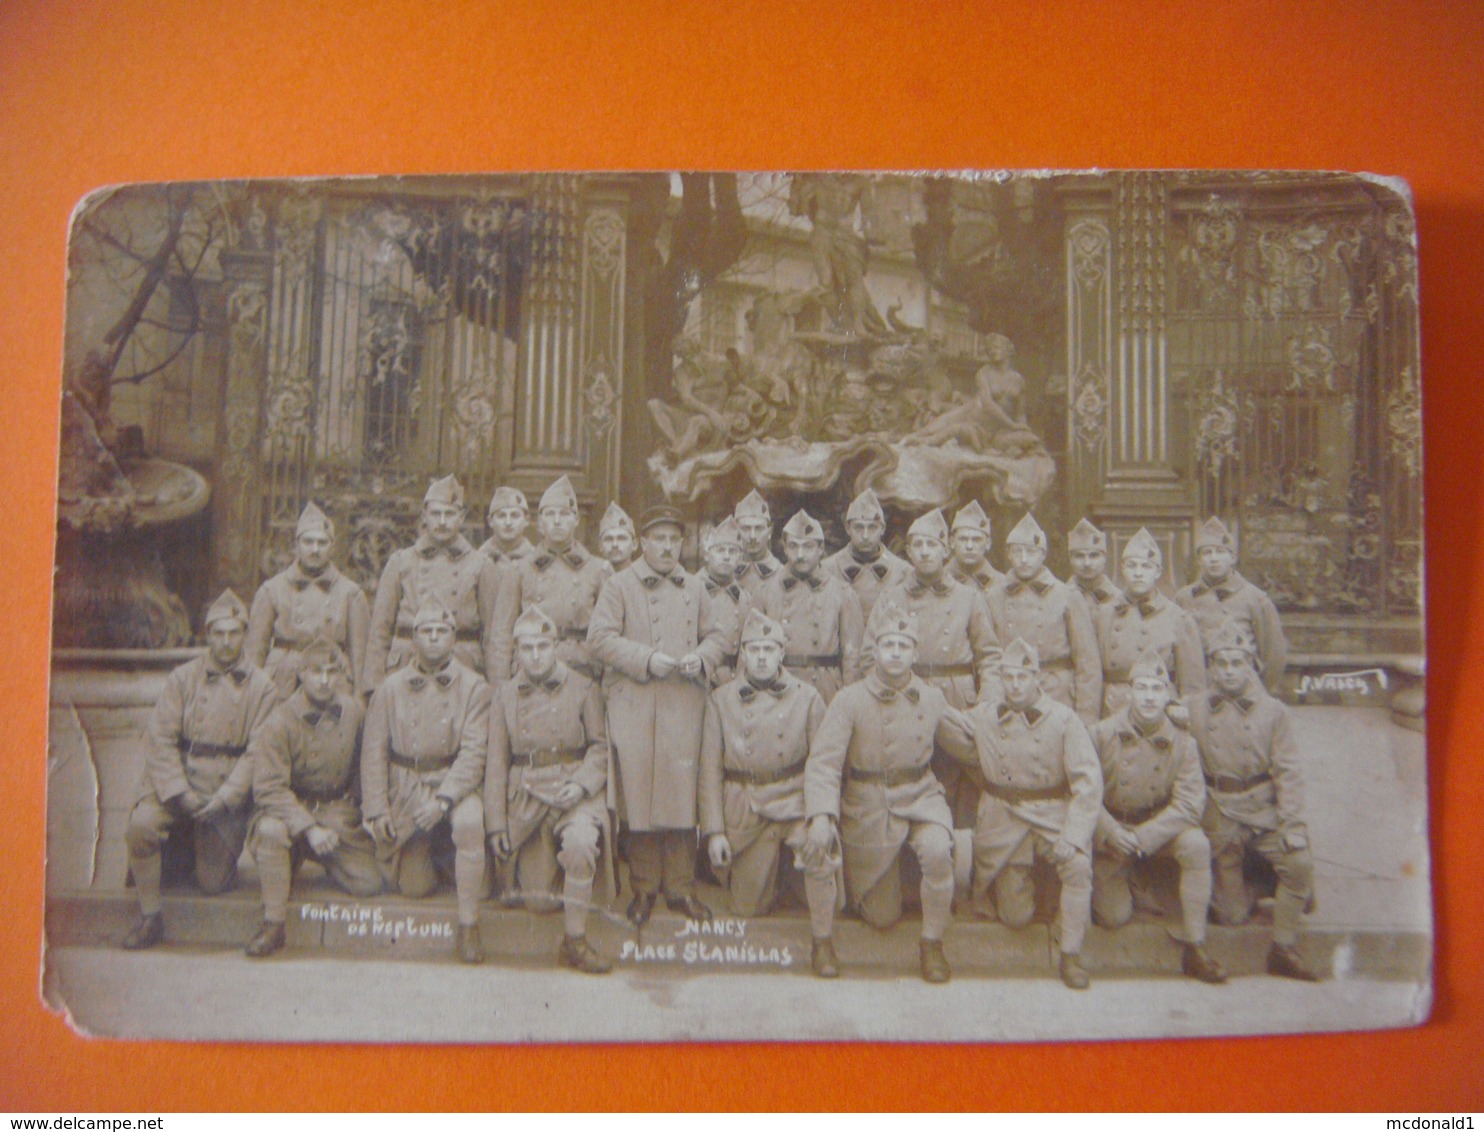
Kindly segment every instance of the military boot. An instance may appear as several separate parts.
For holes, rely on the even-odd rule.
[[[952,974],[944,952],[942,940],[920,940],[920,962],[922,978],[929,983],[939,984],[948,982]]]
[[[256,936],[246,945],[245,952],[248,957],[259,958],[268,956],[285,947],[286,937],[285,924],[265,920]]]
[[[1061,979],[1068,988],[1081,990],[1088,988],[1090,984],[1090,977],[1080,958],[1080,954],[1063,953],[1060,960],[1059,971]]]
[[[461,923],[457,926],[456,941],[456,951],[460,960],[467,964],[481,964],[484,959],[479,923],[465,925]]]
[[[839,964],[833,946],[832,937],[823,937],[812,940],[811,957],[811,966],[814,974],[822,978],[836,978],[839,974]]]
[[[612,963],[605,959],[588,944],[584,936],[564,936],[558,955],[559,964],[588,974],[605,974],[612,970]]]
[[[1183,946],[1182,969],[1183,973],[1200,981],[1211,984],[1221,984],[1227,981],[1228,973],[1223,966],[1211,958],[1203,945],[1187,943]]]
[[[1267,970],[1270,974],[1302,981],[1317,982],[1321,980],[1321,976],[1306,965],[1294,946],[1274,943],[1269,951],[1267,959]]]
[[[121,948],[128,950],[141,950],[153,947],[162,942],[164,937],[163,916],[159,911],[153,914],[143,915],[121,942]]]

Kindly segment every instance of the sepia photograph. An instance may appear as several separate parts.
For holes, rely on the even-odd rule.
[[[80,201],[69,230],[48,738],[43,996],[81,1034],[130,1039],[456,1043],[722,1040],[1041,1041],[1373,1030],[1420,1025],[1432,1009],[1434,944],[1428,833],[1418,266],[1411,192],[1402,180],[1357,172],[985,170],[932,172],[557,172],[124,184]]]

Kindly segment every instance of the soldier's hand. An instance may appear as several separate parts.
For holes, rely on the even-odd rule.
[[[512,852],[509,834],[505,830],[489,835],[488,839],[491,850],[496,859],[502,861],[508,858]]]
[[[828,815],[820,814],[810,820],[807,831],[807,841],[813,845],[819,852],[827,854],[832,849],[836,834],[833,821]]]
[[[194,816],[197,821],[215,821],[226,813],[228,808],[224,800],[218,795],[214,795],[196,811]]]
[[[552,799],[552,803],[556,808],[564,810],[568,809],[582,801],[586,796],[586,791],[581,785],[575,782],[568,782],[561,786]]]
[[[674,671],[677,662],[674,658],[663,652],[655,651],[651,656],[649,662],[649,672],[655,679],[665,679]]]
[[[170,800],[170,804],[178,814],[188,817],[197,817],[207,804],[207,800],[193,789],[188,787],[184,792],[175,796]]]
[[[1055,862],[1061,864],[1071,861],[1077,853],[1077,847],[1064,839],[1059,839],[1052,844],[1052,855]]]
[[[708,842],[708,853],[712,867],[717,870],[729,868],[732,858],[732,847],[724,834],[717,833],[711,836]]]
[[[1138,856],[1141,852],[1140,842],[1136,834],[1126,827],[1120,825],[1110,838],[1113,846],[1120,853],[1127,856]]]
[[[380,846],[390,845],[396,839],[396,832],[390,815],[381,815],[364,823],[373,840]]]
[[[689,679],[697,679],[703,672],[703,664],[699,655],[695,653],[686,653],[678,662],[678,668],[682,675]]]
[[[306,832],[306,839],[312,853],[317,856],[324,856],[333,853],[338,847],[340,839],[337,833],[321,826],[316,825],[309,828]]]
[[[1172,702],[1165,708],[1165,713],[1171,722],[1182,728],[1188,728],[1190,721],[1189,709],[1179,702]]]
[[[418,805],[413,816],[416,827],[421,831],[428,832],[435,828],[444,817],[445,811],[438,798],[433,797]]]

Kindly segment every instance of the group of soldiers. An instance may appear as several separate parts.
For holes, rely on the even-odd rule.
[[[577,542],[578,497],[564,476],[540,498],[534,544],[524,495],[502,486],[488,505],[489,541],[477,549],[466,539],[463,488],[450,476],[429,486],[416,542],[390,556],[372,602],[331,563],[334,526],[312,502],[297,523],[294,563],[260,587],[250,610],[229,590],[205,614],[206,653],[172,672],[151,719],[146,773],[126,836],[142,916],[122,945],[148,948],[165,938],[160,896],[162,847],[184,852],[204,892],[229,888],[245,844],[259,866],[265,917],[246,954],[261,958],[282,948],[294,871],[311,856],[339,888],[362,898],[388,890],[419,898],[451,879],[457,898],[456,954],[467,963],[483,959],[478,916],[492,869],[501,901],[564,913],[560,963],[593,974],[612,966],[585,938],[589,910],[617,899],[617,857],[628,862],[628,921],[642,929],[658,901],[696,922],[713,917],[695,889],[701,847],[736,916],[761,916],[775,906],[791,859],[809,906],[814,974],[838,976],[832,923],[843,907],[884,929],[903,916],[902,851],[909,848],[920,873],[921,977],[936,984],[951,977],[942,942],[953,915],[956,857],[973,859],[964,911],[1020,928],[1035,916],[1037,865],[1061,881],[1056,926],[1062,981],[1076,989],[1089,985],[1080,953],[1089,921],[1118,928],[1155,900],[1151,862],[1169,856],[1177,868],[1184,973],[1213,984],[1228,976],[1206,949],[1207,922],[1244,923],[1256,903],[1244,872],[1249,852],[1269,861],[1277,881],[1269,972],[1316,980],[1296,948],[1301,917],[1312,904],[1312,864],[1302,812],[1302,779],[1288,710],[1271,694],[1287,660],[1283,631],[1272,601],[1237,571],[1233,535],[1214,517],[1196,535],[1201,578],[1167,598],[1159,542],[1142,529],[1121,547],[1121,587],[1107,577],[1107,536],[1084,518],[1066,537],[1074,576],[1062,582],[1045,567],[1049,539],[1029,514],[1006,536],[1007,574],[990,567],[991,521],[975,501],[948,519],[937,509],[911,523],[902,559],[884,546],[885,513],[869,489],[849,505],[846,546],[827,558],[822,524],[801,510],[781,528],[783,560],[776,558],[769,504],[755,491],[702,537],[702,571],[682,568],[683,517],[667,504],[648,509],[637,527],[616,504],[601,519],[598,555]]]

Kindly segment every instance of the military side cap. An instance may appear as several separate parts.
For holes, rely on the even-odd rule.
[[[327,537],[334,538],[334,525],[321,509],[312,501],[305,506],[298,519],[295,534],[296,538],[310,532],[319,531],[324,533]]]
[[[563,507],[577,510],[578,504],[576,494],[568,477],[564,475],[549,486],[542,496],[538,506],[538,510],[543,510],[550,507]]]
[[[745,518],[760,518],[771,521],[771,514],[767,501],[754,489],[737,504],[734,510],[734,517],[740,521]]]
[[[821,524],[801,508],[788,522],[783,528],[782,532],[785,536],[800,540],[811,539],[823,541],[824,533]]]
[[[705,534],[703,541],[703,547],[708,550],[717,546],[729,545],[740,547],[740,535],[735,520],[729,515]]]
[[[1170,677],[1168,669],[1158,654],[1147,649],[1129,670],[1130,683],[1139,679],[1154,679],[1169,683]]]
[[[949,532],[946,522],[940,509],[935,509],[915,520],[908,529],[907,535],[909,539],[915,536],[927,537],[936,539],[946,546],[949,540]]]
[[[772,641],[785,648],[787,643],[787,633],[783,626],[757,609],[751,609],[741,631],[740,642],[743,646],[752,641]]]
[[[455,627],[455,620],[453,615],[438,599],[430,599],[423,602],[415,614],[413,628],[417,629],[430,624],[443,624],[450,628]]]
[[[424,496],[423,504],[436,503],[462,507],[464,503],[464,492],[462,487],[454,476],[450,475],[433,481]]]
[[[1242,650],[1252,657],[1257,657],[1257,648],[1255,640],[1249,629],[1244,625],[1231,618],[1227,618],[1209,634],[1205,650],[1208,657],[1213,656],[1220,651],[1232,649]]]
[[[531,605],[526,607],[513,626],[512,637],[518,639],[525,637],[543,637],[555,640],[557,636],[557,628],[554,622],[539,606]]]
[[[952,528],[955,533],[962,529],[979,530],[987,536],[991,535],[991,524],[989,518],[978,501],[974,500],[958,511],[954,518]]]
[[[615,502],[611,502],[603,514],[599,526],[600,535],[611,529],[620,528],[628,530],[631,535],[635,533],[632,518]]]
[[[884,521],[884,512],[878,497],[872,489],[867,488],[853,499],[847,510],[846,521]]]
[[[1095,551],[1107,551],[1106,535],[1084,517],[1077,524],[1067,535],[1068,550]]]
[[[204,619],[204,626],[209,629],[216,621],[235,619],[245,627],[248,621],[248,608],[232,589],[228,588],[208,607]]]
[[[530,511],[525,495],[519,490],[508,486],[500,486],[493,494],[488,509],[488,513],[511,508],[518,508],[524,511]]]
[[[334,664],[343,670],[348,669],[348,662],[344,653],[334,641],[323,635],[316,635],[300,652],[301,659],[305,665],[314,664]]]
[[[647,534],[654,527],[667,524],[674,525],[683,529],[683,523],[680,512],[676,507],[668,504],[659,504],[649,508],[641,515],[640,531]]]
[[[917,616],[894,600],[886,599],[877,603],[874,607],[867,628],[867,634],[873,640],[877,640],[884,636],[895,634],[905,636],[916,642],[919,638],[919,625]]]
[[[1018,636],[1010,645],[1003,650],[1001,661],[1001,668],[1017,668],[1035,672],[1040,672],[1039,654],[1036,648]]]
[[[1219,546],[1235,552],[1236,548],[1235,539],[1227,527],[1223,524],[1219,518],[1212,516],[1198,530],[1195,541],[1195,547],[1197,551],[1206,546]]]
[[[1162,566],[1162,553],[1157,542],[1146,528],[1140,528],[1124,547],[1122,554],[1124,560],[1132,559],[1150,562]]]
[[[1031,514],[1027,513],[1006,536],[1006,545],[1018,545],[1029,546],[1043,550],[1047,549],[1048,543],[1046,534]]]

